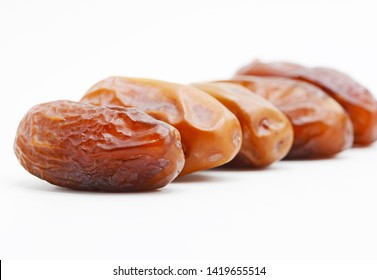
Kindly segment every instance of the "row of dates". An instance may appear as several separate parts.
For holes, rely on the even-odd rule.
[[[14,145],[15,154],[24,168],[34,175],[55,185],[79,190],[116,191],[140,191],[156,189],[165,186],[177,177],[226,164],[225,166],[258,168],[265,167],[284,158],[316,158],[329,157],[355,145],[369,145],[377,139],[377,102],[369,91],[345,74],[328,68],[311,68],[289,63],[266,63],[255,61],[238,71],[236,75],[228,80],[184,85],[169,82],[138,78],[110,77],[93,85],[79,102],[63,100],[36,105],[26,113],[19,126]]]

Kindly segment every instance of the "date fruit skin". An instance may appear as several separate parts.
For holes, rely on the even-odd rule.
[[[340,152],[352,146],[353,138],[353,131],[352,124],[348,115],[338,103],[319,88],[305,82],[284,78],[273,78],[249,76],[235,76],[231,81],[244,86],[259,95],[265,98],[271,102],[287,115],[293,125],[294,133],[294,142],[292,148],[288,154],[288,158],[319,158],[328,157]]]
[[[118,192],[151,190],[163,187],[172,181],[182,169],[184,164],[184,156],[181,146],[179,132],[170,125],[156,120],[144,113],[135,109],[128,108],[97,106],[64,100],[36,105],[28,111],[22,120],[18,128],[14,145],[15,154],[24,168],[32,174],[55,185],[77,190]]]
[[[192,85],[209,94],[218,100],[234,114],[238,119],[241,125],[242,131],[242,144],[241,149],[235,159],[230,162],[230,165],[239,166],[265,167],[285,157],[291,148],[293,141],[293,130],[289,120],[285,115],[270,102],[254,93],[242,86],[232,83],[219,83],[196,83]]]
[[[238,74],[244,75],[267,76],[272,76],[283,77],[306,81],[319,87],[341,104],[349,115],[352,121],[354,129],[354,143],[360,145],[367,145],[377,140],[377,102],[369,90],[359,84],[347,75],[334,69],[319,67],[311,68],[291,63],[276,62],[274,63],[264,63],[257,60],[239,70]]]
[[[236,117],[218,101],[209,95],[194,87],[167,82],[140,78],[111,77],[99,82],[89,89],[80,101],[96,105],[113,105],[137,108],[157,119],[168,123],[178,129],[181,135],[183,149],[185,156],[185,165],[180,175],[185,175],[199,170],[203,170],[219,166],[228,162],[234,158],[240,149],[242,133],[240,125]]]

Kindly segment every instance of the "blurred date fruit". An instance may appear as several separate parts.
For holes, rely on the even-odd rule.
[[[230,165],[243,166],[264,167],[285,157],[291,148],[293,141],[293,130],[289,120],[283,113],[268,101],[242,86],[231,83],[197,83],[192,85],[209,94],[218,100],[233,113],[238,119],[241,125],[243,138],[241,149],[235,159],[230,162]]]
[[[364,87],[359,84],[346,74],[329,68],[310,68],[290,63],[265,63],[258,61],[254,62],[238,71],[238,74],[244,75],[271,76],[283,77],[302,80],[318,86],[342,105],[349,115],[352,121],[354,129],[354,138],[355,144],[367,145],[373,142],[377,139],[377,102],[371,93]]]
[[[288,155],[289,158],[318,158],[331,156],[348,148],[352,145],[353,137],[353,133],[352,124],[347,114],[339,104],[319,88],[305,82],[293,80],[285,78],[274,78],[247,76],[236,76],[230,81],[244,86],[259,95],[267,99],[285,113],[292,123],[294,131],[294,142],[291,150]]]
[[[181,146],[179,132],[170,125],[154,119],[146,114],[135,109],[116,107],[95,106],[86,104],[63,100],[38,105],[29,110],[20,123],[15,140],[14,149],[16,156],[25,169],[34,175],[55,185],[79,190],[98,191],[111,191],[115,192],[152,190],[163,187],[172,181],[182,169],[184,164],[184,156]]]
[[[181,176],[195,171],[212,168],[226,163],[233,159],[240,150],[242,133],[240,125],[236,117],[218,101],[195,87],[148,79],[117,77],[110,77],[95,84],[80,101],[96,105],[113,105],[137,108],[157,119],[168,123],[178,129],[182,138],[182,144],[186,161]]]

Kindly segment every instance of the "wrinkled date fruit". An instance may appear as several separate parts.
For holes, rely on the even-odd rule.
[[[352,146],[353,136],[352,124],[347,114],[338,103],[319,88],[305,82],[282,78],[272,78],[248,76],[235,76],[231,81],[244,86],[273,103],[276,106],[285,113],[292,123],[294,131],[294,142],[291,150],[288,155],[291,158],[305,158],[328,157]]]
[[[184,166],[184,156],[181,146],[179,132],[171,126],[156,120],[142,112],[134,109],[115,107],[96,106],[68,101],[56,101],[38,105],[29,110],[20,123],[15,140],[14,149],[16,155],[23,167],[32,174],[55,185],[73,189],[95,191],[140,191],[161,188],[173,180]]]
[[[138,108],[155,118],[171,124],[179,130],[182,138],[182,143],[186,161],[181,175],[218,166],[228,162],[235,157],[241,147],[241,129],[237,118],[217,100],[198,89],[193,87],[160,81],[136,78],[111,77],[95,84],[80,101],[96,105],[114,105]]]
[[[293,129],[287,117],[278,109],[268,101],[240,85],[229,83],[198,83],[193,85],[209,94],[218,100],[232,112],[238,119],[241,125],[242,131],[242,144],[241,149],[236,158],[230,162],[231,165],[242,166],[264,167],[285,157],[291,148],[293,140]]]
[[[377,102],[368,90],[353,80],[352,78],[345,74],[329,68],[311,68],[289,63],[263,63],[255,60],[254,62],[238,71],[238,74],[248,75],[269,76],[275,76],[291,78],[306,81],[319,87],[341,104],[348,113],[352,121],[354,129],[354,140],[356,144],[365,145],[369,144],[377,140]]]

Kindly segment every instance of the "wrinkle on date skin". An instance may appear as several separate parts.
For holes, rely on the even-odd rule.
[[[197,171],[208,169],[221,165],[233,159],[241,148],[241,137],[234,137],[242,134],[240,125],[236,117],[219,102],[204,92],[194,87],[150,79],[118,77],[111,77],[94,84],[83,97],[81,102],[97,105],[109,105],[120,104],[125,107],[135,107],[155,118],[168,123],[179,130],[182,140],[182,145],[185,156],[185,165],[180,176]]]
[[[361,85],[346,74],[333,69],[322,67],[313,67],[313,68],[291,63],[279,62],[266,63],[256,60],[250,64],[240,69],[237,73],[239,75],[248,75],[270,77],[284,77],[304,81],[314,85],[320,88],[338,102],[346,111],[350,116],[354,130],[354,143],[357,145],[368,145],[377,140],[377,101],[369,90]]]
[[[338,103],[319,88],[305,82],[279,77],[258,77],[245,75],[243,76],[236,76],[227,81],[241,85],[249,89],[253,92],[268,100],[281,110],[289,119],[292,124],[294,132],[294,141],[291,149],[287,156],[289,158],[304,158],[327,157],[340,152],[351,147],[353,142],[353,129],[351,121],[348,115]]]
[[[180,142],[180,136],[176,129],[165,123],[158,121],[135,109],[97,106],[69,101],[56,101],[35,106],[26,115],[21,122],[17,132],[14,148],[17,157],[26,170],[38,177],[56,185],[79,190],[102,191],[139,191],[160,188],[172,181],[183,168],[184,157]],[[123,130],[125,125],[130,133],[125,134],[118,129]],[[38,139],[38,144],[28,139]],[[60,122],[63,115],[64,122]]]

